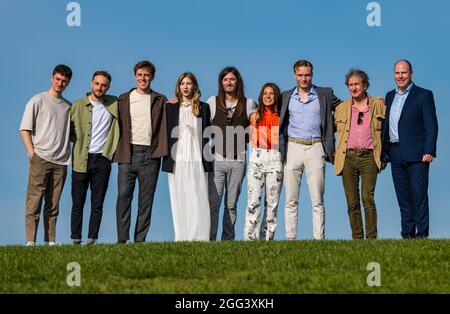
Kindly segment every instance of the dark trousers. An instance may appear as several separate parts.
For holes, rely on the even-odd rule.
[[[373,152],[368,153],[361,156],[356,156],[352,151],[347,151],[342,177],[348,208],[348,213],[353,239],[364,239],[363,223],[361,211],[360,199],[359,182],[361,177],[361,186],[362,198],[365,211],[365,223],[366,239],[377,239],[377,216],[376,207],[374,199],[374,194],[377,178],[378,169],[374,159]]]
[[[138,215],[135,228],[134,237],[134,242],[144,242],[150,226],[151,218],[152,206],[158,178],[161,162],[161,158],[157,158],[153,159],[149,157],[150,153],[150,146],[132,145],[132,160],[130,164],[121,163],[118,167],[118,194],[116,211],[118,238],[118,243],[124,243],[129,239],[129,235],[131,220],[131,206],[136,180],[137,179],[139,183],[138,206]]]
[[[399,145],[390,145],[390,156],[392,175],[397,198],[401,213],[401,225],[402,229],[401,234],[403,238],[426,238],[429,234],[429,220],[428,185],[429,164],[420,161],[416,162],[408,162],[403,159]]]
[[[75,240],[82,240],[82,234],[83,211],[89,186],[91,190],[91,211],[89,225],[88,238],[93,239],[98,239],[98,235],[102,217],[103,209],[103,205],[108,186],[111,169],[111,162],[100,154],[88,154],[87,173],[72,171],[72,198],[71,227],[71,238]]]

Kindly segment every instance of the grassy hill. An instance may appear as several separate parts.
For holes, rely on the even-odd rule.
[[[450,240],[388,240],[366,241],[327,241],[224,242],[202,243],[155,243],[116,245],[73,246],[65,245],[57,247],[24,247],[14,246],[0,247],[0,293],[191,293],[381,293],[450,293]],[[77,262],[81,268],[81,286],[69,287],[66,282],[69,272],[66,265],[71,262]],[[381,285],[369,287],[366,280],[372,269],[367,270],[367,265],[372,262],[380,263]]]

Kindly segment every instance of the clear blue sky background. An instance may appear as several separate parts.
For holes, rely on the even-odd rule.
[[[68,1],[59,0],[33,1],[1,0],[0,5],[1,62],[0,83],[2,98],[0,121],[0,138],[2,151],[0,155],[0,245],[24,243],[24,209],[28,170],[27,156],[18,131],[25,104],[31,96],[49,88],[51,71],[56,64],[65,63],[72,67],[74,75],[64,96],[73,102],[88,91],[92,72],[106,68],[113,76],[110,94],[119,94],[134,86],[132,66],[140,59],[150,59],[158,68],[152,88],[172,97],[177,76],[184,71],[193,71],[198,77],[204,100],[217,93],[217,75],[224,66],[233,65],[239,68],[245,81],[247,96],[256,99],[263,82],[274,81],[283,89],[293,88],[292,63],[301,58],[309,59],[315,66],[314,83],[320,86],[332,86],[338,98],[345,99],[350,97],[344,83],[344,75],[352,67],[359,67],[368,72],[371,81],[370,94],[384,96],[387,91],[394,88],[393,63],[400,58],[410,59],[415,69],[414,82],[434,91],[439,122],[438,158],[433,162],[430,173],[430,236],[434,238],[450,237],[449,150],[447,145],[450,133],[449,119],[450,79],[450,2],[431,0],[378,1],[381,6],[381,27],[368,27],[366,23],[368,1],[238,0],[189,0],[119,1],[81,0],[81,27],[69,28],[66,23]],[[326,215],[326,236],[330,239],[350,239],[350,232],[341,178],[335,177],[333,167],[327,164],[325,197]],[[379,176],[376,193],[380,238],[400,238],[400,216],[389,167]],[[157,189],[148,241],[172,241],[174,237],[166,174],[162,172]],[[105,204],[100,240],[104,242],[116,242],[115,204],[117,187],[117,166],[114,165]],[[57,228],[57,239],[61,242],[70,242],[71,179],[69,174],[62,197]],[[312,239],[311,205],[304,177],[300,196],[299,238]],[[244,214],[247,198],[246,180],[238,206],[237,238],[242,239]],[[276,239],[284,239],[284,189],[280,202]],[[86,203],[83,233],[86,237],[90,203]],[[38,241],[43,242],[42,222],[38,234]],[[136,215],[136,202],[133,203],[133,219]]]

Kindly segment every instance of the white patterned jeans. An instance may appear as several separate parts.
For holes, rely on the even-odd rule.
[[[246,211],[244,234],[244,240],[256,240],[260,239],[271,240],[273,239],[277,222],[277,212],[280,193],[282,185],[283,169],[280,152],[275,149],[256,149],[254,148],[250,155],[248,170],[248,205]],[[265,189],[265,210],[262,223],[260,217],[261,201]]]

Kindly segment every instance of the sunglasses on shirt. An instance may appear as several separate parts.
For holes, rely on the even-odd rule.
[[[360,125],[363,123],[364,112],[359,112],[358,115],[357,124]]]

